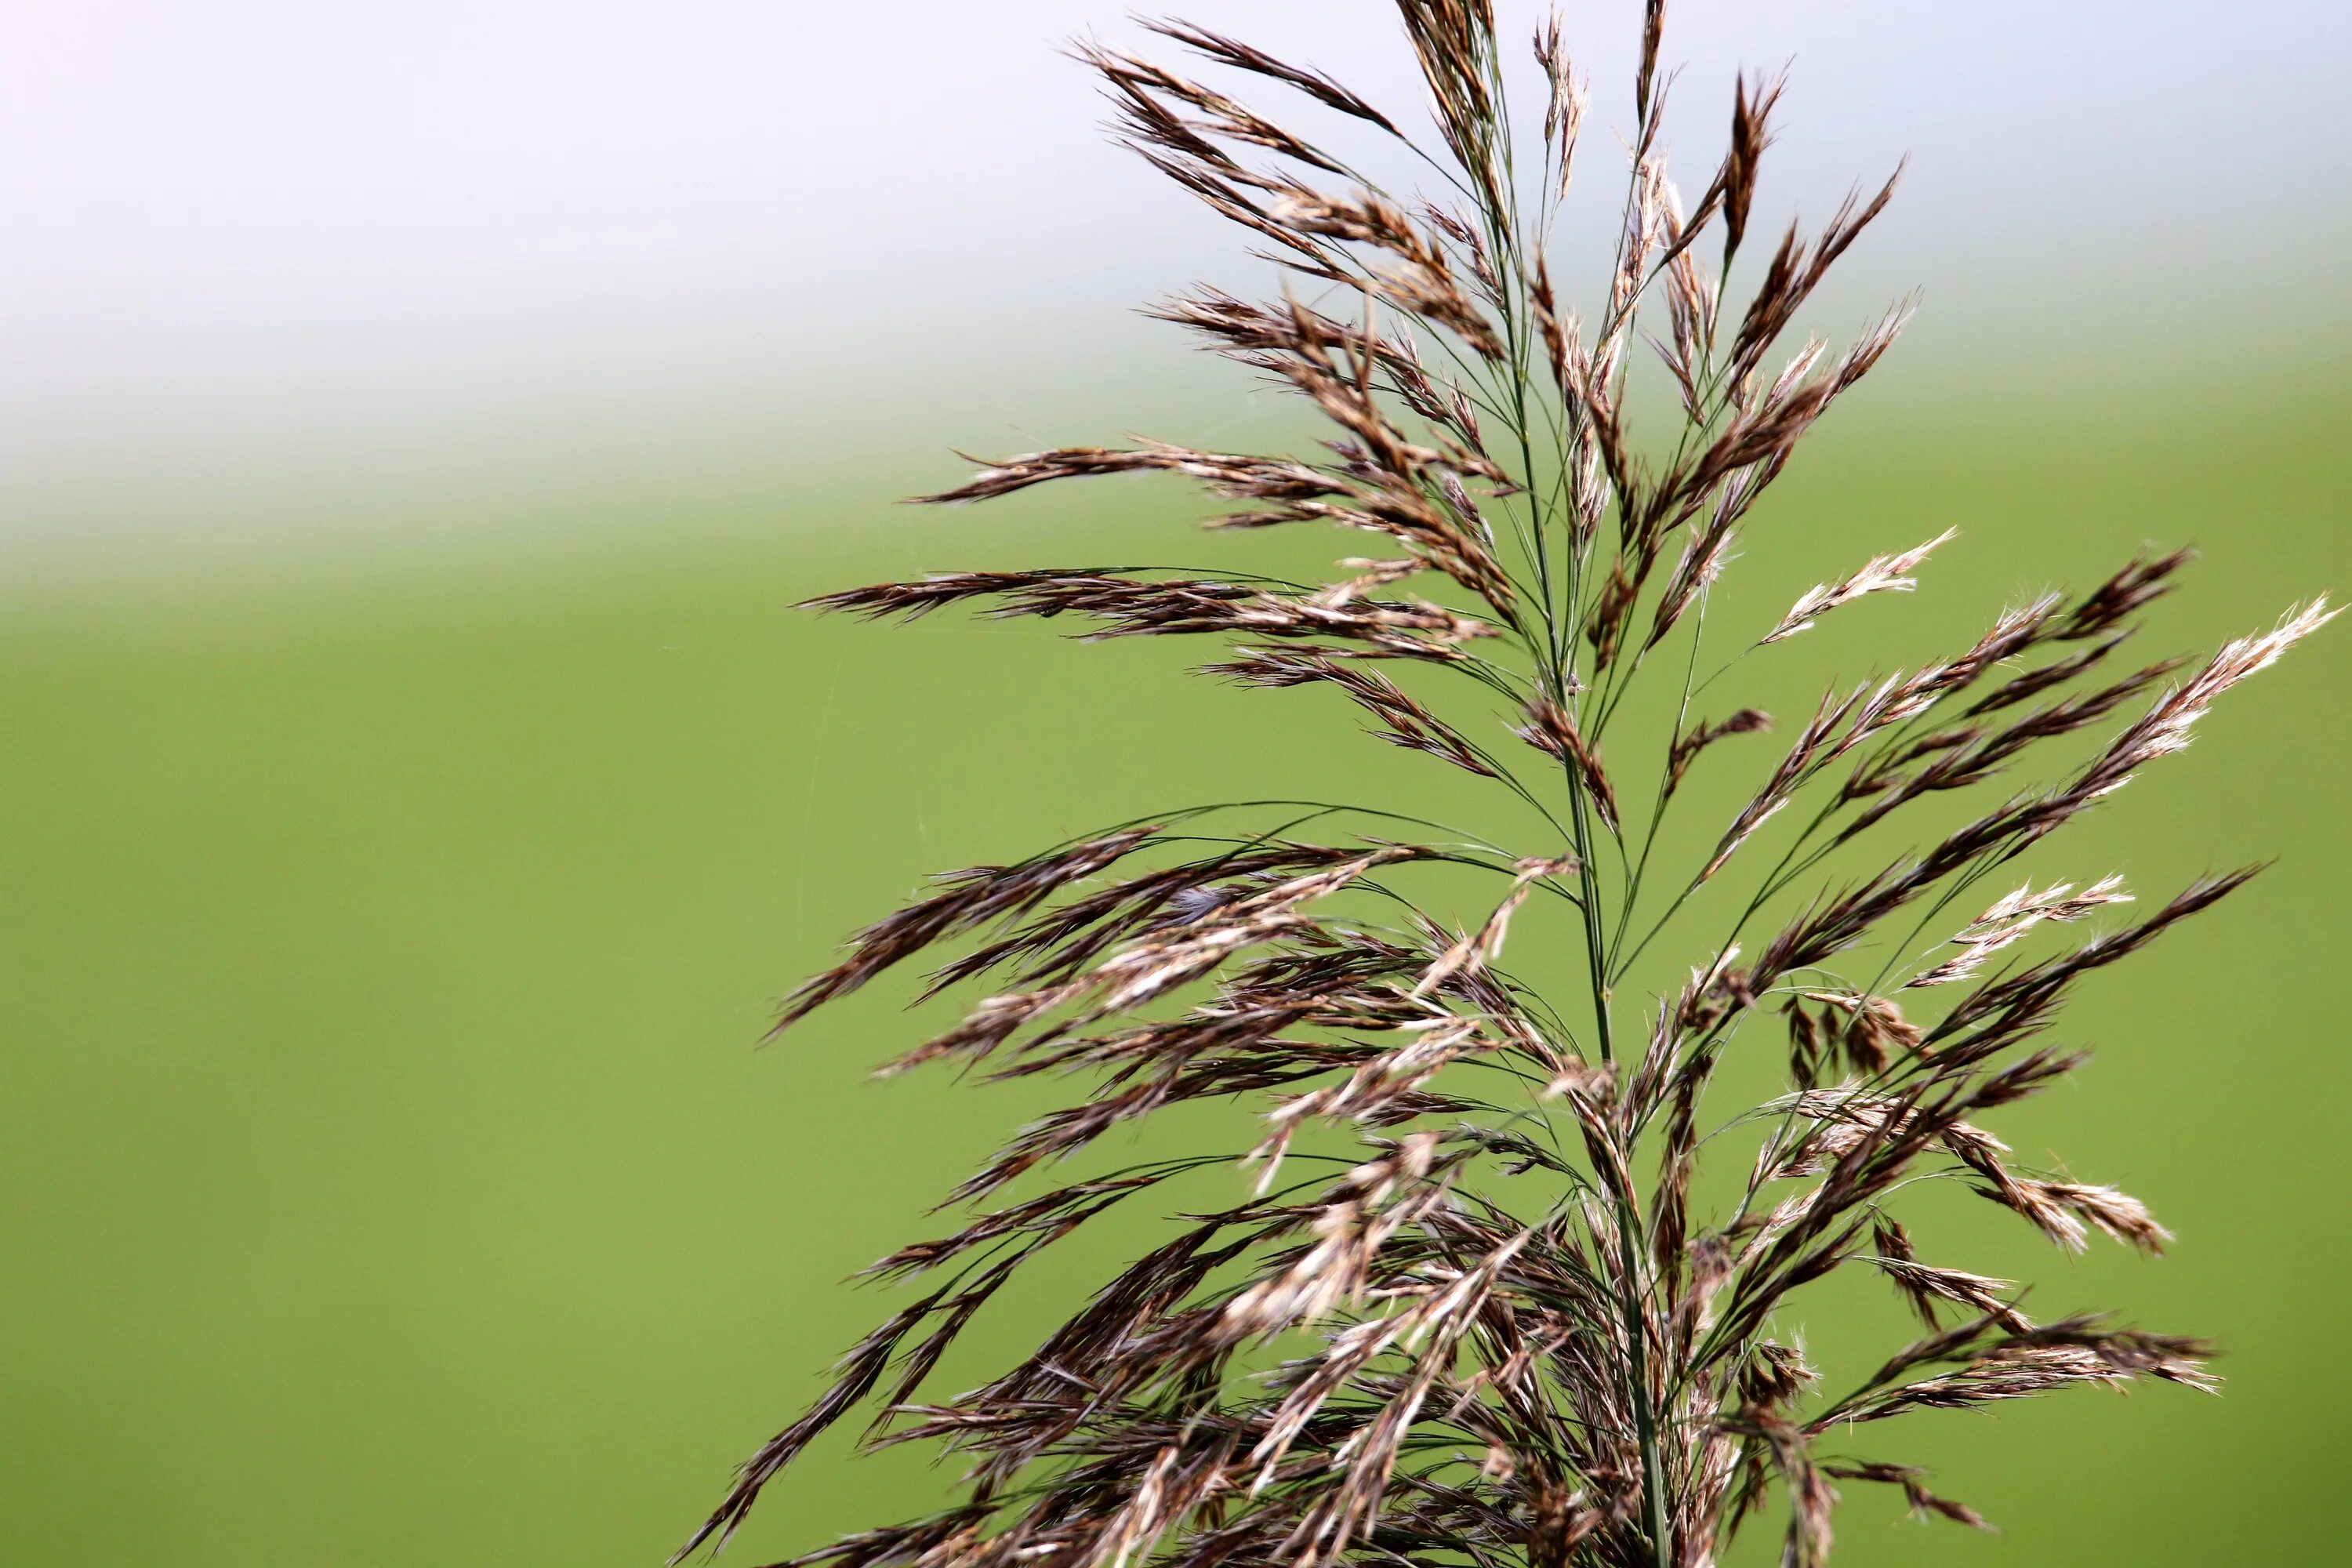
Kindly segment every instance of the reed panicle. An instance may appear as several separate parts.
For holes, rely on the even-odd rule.
[[[1204,636],[1227,647],[1205,669],[1244,687],[1334,689],[1383,741],[1444,761],[1503,792],[1523,842],[1465,841],[1388,803],[1212,805],[1109,827],[1013,864],[967,868],[853,938],[845,959],[792,994],[777,1028],[929,952],[932,993],[992,976],[991,990],[893,1068],[947,1059],[988,1078],[1074,1077],[1076,1102],[1022,1129],[952,1195],[970,1220],[873,1266],[917,1294],[841,1360],[832,1389],[757,1452],[684,1552],[726,1541],[782,1468],[858,1409],[871,1445],[929,1441],[967,1465],[960,1502],[797,1558],[806,1568],[1205,1568],[1465,1562],[1481,1568],[1703,1568],[1777,1495],[1787,1564],[1825,1560],[1839,1484],[1892,1487],[1919,1513],[1983,1525],[1909,1465],[1844,1452],[1886,1417],[2151,1378],[2210,1390],[2207,1346],[2082,1315],[2036,1321],[2012,1282],[1923,1260],[1895,1205],[1921,1179],[1957,1182],[2067,1248],[2098,1235],[2154,1252],[2169,1236],[2130,1195],[2021,1165],[1984,1121],[2063,1079],[2083,1058],[2042,1041],[2074,984],[2236,890],[2251,871],[2206,878],[2132,921],[2024,960],[2027,948],[2131,903],[2119,878],[2040,879],[2003,868],[2188,742],[2212,702],[2333,617],[2318,599],[2205,659],[2106,668],[2189,557],[2143,554],[2090,590],[2010,607],[1948,658],[1830,691],[1782,746],[1760,710],[1691,710],[1707,602],[1751,513],[1810,429],[1888,351],[1907,312],[1898,308],[1842,353],[1811,340],[1771,364],[1801,307],[1894,195],[1895,179],[1772,244],[1732,301],[1781,81],[1739,81],[1724,159],[1688,205],[1665,174],[1662,0],[1643,7],[1622,222],[1605,295],[1581,314],[1559,297],[1545,248],[1592,100],[1554,16],[1523,63],[1484,0],[1398,0],[1435,138],[1319,72],[1181,21],[1146,24],[1206,68],[1291,95],[1279,122],[1175,68],[1087,44],[1125,143],[1262,244],[1291,281],[1268,303],[1199,289],[1152,311],[1303,397],[1334,427],[1314,456],[1221,453],[1150,441],[991,459],[933,502],[981,500],[1045,483],[1140,470],[1188,478],[1227,506],[1216,526],[1334,525],[1384,543],[1321,584],[1112,566],[931,575],[812,601],[871,618],[912,619],[950,605],[1083,623],[1087,638]],[[961,1394],[930,1386],[948,1347],[1024,1263],[1080,1227],[1235,1159],[1255,1182],[1126,1267],[1020,1362]],[[1843,1268],[1882,1276],[1924,1331],[1853,1388],[1825,1388],[1785,1328],[1791,1295]],[[1259,1112],[1226,1146],[1007,1196],[1004,1190],[1170,1107],[1240,1098]],[[1870,594],[1906,590],[1949,534],[1879,553],[1732,640],[1758,658]],[[1658,828],[1700,763],[1714,779],[1748,771],[1745,802],[1685,868],[1663,866]],[[1661,932],[1706,908],[1720,934],[1675,992],[1640,1007],[1622,989]],[[1887,821],[2055,753],[2069,760],[1898,852]],[[1384,187],[1295,128],[1334,114],[1391,149],[1436,198]],[[1663,744],[1612,737],[1629,691],[1662,655],[1683,687]],[[1581,975],[1542,992],[1503,967],[1507,942],[1541,919]],[[1787,1068],[1783,1092],[1726,1110],[1706,1091],[1733,1049]],[[1626,389],[1646,343],[1673,394],[1664,432],[1636,443]],[[1491,879],[1486,912],[1455,928],[1428,910],[1416,878]],[[1700,1196],[1701,1155],[1753,1163]],[[1524,67],[1543,108],[1512,121],[1510,82]],[[2116,721],[2104,742],[2049,744]]]

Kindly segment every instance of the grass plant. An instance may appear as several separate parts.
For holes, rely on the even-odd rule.
[[[1949,534],[1875,553],[1756,626],[1709,623],[1709,597],[1802,437],[1890,350],[1907,313],[1895,309],[1842,350],[1789,338],[1808,299],[1895,195],[1895,179],[1853,197],[1816,233],[1751,234],[1758,172],[1783,83],[1741,79],[1722,157],[1691,201],[1664,166],[1663,3],[1644,5],[1607,291],[1581,314],[1556,290],[1549,251],[1590,104],[1555,15],[1524,57],[1505,46],[1487,0],[1400,0],[1431,129],[1315,72],[1181,22],[1149,26],[1218,74],[1273,84],[1370,151],[1346,158],[1198,79],[1122,50],[1086,44],[1129,147],[1255,238],[1285,279],[1269,302],[1197,288],[1153,311],[1313,405],[1333,428],[1308,455],[1234,454],[1152,440],[1005,457],[930,501],[977,501],[1060,480],[1143,472],[1187,477],[1224,505],[1213,528],[1339,527],[1374,542],[1324,580],[1102,565],[932,575],[827,595],[819,607],[900,621],[951,605],[1082,623],[1087,640],[1189,635],[1222,646],[1204,671],[1245,689],[1305,689],[1355,706],[1376,738],[1482,780],[1493,803],[1475,826],[1437,821],[1424,800],[1287,798],[1280,753],[1261,758],[1265,796],[1134,816],[1013,863],[949,873],[787,1000],[779,1029],[926,952],[940,958],[925,995],[980,986],[957,1020],[890,1064],[1081,1084],[1069,1105],[1023,1128],[951,1194],[969,1223],[881,1259],[870,1273],[915,1285],[906,1304],[845,1356],[830,1391],[759,1450],[686,1551],[725,1541],[774,1476],[823,1433],[862,1409],[869,1444],[932,1443],[964,1468],[959,1501],[795,1559],[810,1568],[1195,1568],[1449,1563],[1701,1568],[1759,1512],[1778,1508],[1785,1563],[1825,1560],[1839,1483],[1893,1487],[1920,1513],[1985,1522],[1876,1444],[1886,1418],[2148,1378],[2210,1391],[2206,1345],[2090,1314],[2029,1316],[2016,1284],[1925,1260],[1898,1209],[1920,1184],[1958,1184],[2072,1249],[2097,1236],[2154,1253],[2168,1233],[2129,1194],[2018,1160],[1988,1119],[2068,1077],[2083,1056],[2048,1038],[2071,988],[2242,886],[2252,869],[2217,873],[2140,906],[2116,876],[2028,876],[2020,858],[2188,741],[2211,702],[2331,618],[2319,599],[2200,659],[2119,658],[2189,554],[2147,551],[2090,588],[2000,606],[1967,647],[1832,688],[1793,725],[1739,700],[1742,674],[1871,595],[1911,591]],[[933,1376],[958,1334],[1039,1252],[1103,1215],[1159,1207],[1238,1159],[1249,1178],[1117,1274],[1024,1358],[961,1394]],[[1876,1274],[1919,1322],[1852,1385],[1824,1386],[1788,1324],[1795,1295],[1839,1272]],[[1223,1144],[1059,1179],[1055,1168],[1179,1106],[1241,1101]],[[1662,832],[1696,769],[1750,772],[1743,805],[1685,860]],[[1708,1092],[1733,1053],[1778,1064],[1774,1092],[1726,1106]],[[1683,980],[1644,991],[1664,940],[1703,931]],[[1507,963],[1507,944],[1574,957],[1565,986]],[[1438,897],[1475,878],[1489,890],[1458,925]]]

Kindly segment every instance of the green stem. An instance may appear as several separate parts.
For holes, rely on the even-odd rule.
[[[1656,1568],[1666,1568],[1671,1562],[1656,1417],[1650,1389],[1646,1320],[1637,1279],[1641,1253],[1631,1194],[1619,1193],[1615,1205],[1622,1265],[1619,1275],[1620,1310],[1628,1347],[1628,1378],[1641,1459],[1645,1521]],[[1603,1063],[1614,1061],[1610,989],[1600,911],[1598,878],[1590,855],[1591,840],[1584,788],[1571,767],[1566,767],[1574,847],[1577,856],[1598,1051]]]

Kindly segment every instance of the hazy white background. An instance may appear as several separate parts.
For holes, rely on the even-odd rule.
[[[818,472],[903,431],[892,410],[918,407],[936,437],[1019,443],[1030,420],[1183,363],[1171,335],[1125,307],[1203,273],[1234,279],[1235,235],[1103,142],[1094,92],[1055,45],[1083,32],[1130,43],[1138,31],[1102,0],[814,4],[814,0],[411,0],[403,4],[54,0],[0,5],[0,557],[52,572],[522,530],[585,495],[657,497],[730,473]],[[1822,217],[1850,182],[1913,158],[1903,201],[1846,271],[1843,300],[1923,289],[1929,305],[1909,353],[1979,364],[2030,342],[2037,363],[2247,353],[2336,331],[2352,20],[2338,4],[1686,0],[1669,8],[1685,184],[1696,188],[1717,153],[1734,68],[1794,66],[1759,223]],[[1183,14],[1339,74],[1378,100],[1410,110],[1418,98],[1388,6],[1376,0],[1192,0]],[[1585,0],[1568,7],[1575,55],[1595,80],[1587,178],[1601,176],[1626,105],[1634,4]],[[1503,3],[1508,33],[1523,37],[1537,8]]]

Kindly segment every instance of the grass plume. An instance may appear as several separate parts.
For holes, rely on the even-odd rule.
[[[1791,225],[1730,301],[1781,81],[1739,81],[1724,159],[1688,205],[1664,167],[1663,3],[1643,6],[1621,226],[1605,296],[1581,314],[1556,293],[1547,247],[1591,103],[1556,16],[1507,50],[1486,0],[1399,0],[1403,34],[1425,84],[1434,138],[1320,73],[1179,21],[1150,25],[1203,65],[1294,94],[1281,122],[1172,68],[1087,44],[1126,144],[1263,245],[1287,279],[1276,300],[1199,289],[1152,312],[1309,402],[1333,428],[1309,456],[1076,447],[995,458],[932,502],[970,501],[1105,473],[1180,475],[1229,507],[1216,526],[1333,525],[1381,542],[1322,584],[1103,566],[939,574],[814,601],[878,620],[970,604],[994,616],[1072,616],[1094,637],[1201,636],[1224,649],[1205,669],[1244,688],[1328,689],[1368,716],[1370,733],[1477,776],[1516,826],[1493,840],[1433,828],[1412,802],[1210,805],[1111,826],[1013,864],[952,872],[788,998],[778,1028],[943,943],[933,992],[988,978],[991,991],[892,1068],[950,1060],[985,1078],[1074,1077],[1076,1101],[1023,1129],[953,1194],[970,1222],[873,1266],[919,1293],[842,1359],[833,1388],[757,1452],[685,1551],[725,1542],[776,1473],[855,1409],[872,1411],[868,1443],[933,1442],[969,1467],[954,1506],[796,1559],[842,1568],[1395,1563],[1701,1568],[1777,1497],[1786,1564],[1827,1558],[1838,1482],[1895,1488],[1916,1512],[1981,1525],[1912,1465],[1845,1452],[1887,1417],[2150,1378],[2210,1390],[2206,1346],[2086,1314],[2038,1322],[2011,1282],[1923,1261],[1895,1208],[1918,1180],[1957,1182],[2068,1248],[2100,1236],[2153,1252],[2170,1237],[2129,1194],[2021,1166],[1984,1120],[2063,1079],[2083,1058],[2044,1040],[2073,984],[2233,892],[2252,872],[2207,877],[2128,921],[2027,960],[2028,948],[2133,900],[2118,879],[2019,881],[2010,864],[2187,742],[2210,704],[2333,616],[2318,600],[2204,659],[2108,668],[2188,555],[2141,555],[2088,591],[2007,608],[1948,658],[1829,691],[1781,746],[1762,710],[1692,711],[1710,598],[1755,508],[1809,431],[1891,348],[1907,312],[1895,309],[1845,349],[1780,346],[1824,276],[1888,205],[1895,179],[1851,199],[1811,237]],[[1132,1262],[1018,1363],[953,1396],[929,1386],[948,1346],[1023,1264],[1085,1224],[1234,1159],[1255,1184]],[[1791,1297],[1842,1268],[1882,1276],[1921,1327],[1857,1386],[1827,1390],[1781,1326]],[[1005,1190],[1172,1106],[1255,1100],[1229,1146],[1006,1197]],[[1945,536],[1885,551],[1733,637],[1722,679],[1865,595],[1907,590]],[[1653,857],[1686,773],[1751,773],[1746,802],[1687,866]],[[1675,990],[1638,1005],[1622,991],[1656,939],[1689,914],[1721,931]],[[1384,141],[1434,195],[1387,188],[1294,129],[1323,115]],[[1538,990],[1503,966],[1507,943],[1537,921],[1578,957],[1579,983]],[[1707,1091],[1730,1050],[1786,1061],[1781,1092],[1726,1109]],[[1612,737],[1643,677],[1681,684],[1662,744]],[[1493,881],[1483,916],[1455,930],[1416,888],[1434,870]],[[1889,820],[1964,790],[1974,816],[1894,851]],[[1654,358],[1673,415],[1637,441],[1628,381]],[[1753,1151],[1717,1204],[1697,1196],[1702,1155]],[[1515,79],[1544,106],[1511,118]]]

